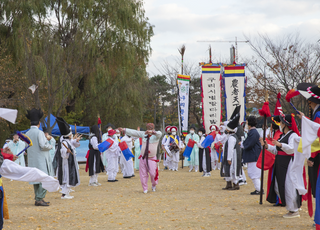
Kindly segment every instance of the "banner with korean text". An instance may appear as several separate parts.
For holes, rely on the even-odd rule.
[[[245,70],[245,66],[235,65],[231,65],[233,66],[225,66],[224,69],[224,75],[223,73],[224,81],[224,86],[226,105],[225,104],[226,115],[226,119],[229,119],[237,105],[241,105],[240,116],[240,123],[244,121],[245,121],[245,115],[246,117],[245,109],[246,111],[245,100],[246,85]]]
[[[189,108],[189,94],[190,80],[190,76],[184,75],[178,75],[177,77],[177,81],[179,92],[179,101],[180,109],[181,131],[183,135],[187,135],[188,133],[188,128]]]
[[[206,64],[202,66],[201,87],[202,91],[202,104],[203,118],[202,116],[203,124],[207,134],[210,133],[210,126],[215,125],[220,126],[221,118],[221,76],[220,71],[221,73],[221,67],[217,65],[211,64]]]

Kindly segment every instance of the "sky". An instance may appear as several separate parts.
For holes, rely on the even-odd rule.
[[[180,55],[177,49],[185,43],[186,49],[184,60],[192,65],[204,61],[208,62],[208,46],[211,45],[212,49],[213,62],[224,62],[230,59],[230,46],[235,43],[207,42],[196,42],[205,40],[220,41],[234,41],[236,36],[239,41],[245,41],[245,36],[253,41],[259,39],[259,34],[266,34],[271,38],[276,40],[288,34],[292,34],[299,33],[301,38],[307,42],[314,43],[320,39],[320,0],[226,0],[222,1],[212,0],[195,1],[191,0],[144,0],[145,14],[151,24],[154,25],[154,35],[151,41],[152,54],[147,67],[147,71],[151,77],[157,74],[161,74],[161,66],[164,62],[173,63],[179,59]],[[238,45],[238,50],[239,56],[238,63],[242,63],[244,59],[252,57],[253,53],[248,44],[239,42]]]

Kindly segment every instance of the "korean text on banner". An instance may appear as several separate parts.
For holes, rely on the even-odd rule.
[[[220,126],[221,116],[221,74],[220,76],[221,66],[202,66],[202,78],[201,82],[202,86],[202,100],[203,116],[203,120],[204,126],[206,130],[206,134],[210,132],[210,126],[215,125]]]
[[[245,79],[245,66],[227,66],[229,67],[224,67],[224,80],[226,103],[226,118],[229,119],[236,106],[241,105],[240,116],[240,123],[245,120],[245,86],[246,88]]]
[[[177,78],[177,82],[179,90],[180,110],[181,128],[182,134],[186,135],[188,132],[188,127],[189,101],[189,92],[190,80],[190,76],[184,75],[178,75]]]

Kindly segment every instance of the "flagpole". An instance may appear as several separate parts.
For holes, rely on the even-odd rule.
[[[179,88],[178,81],[176,81],[177,86],[177,90],[178,94],[177,92],[178,109],[178,113],[179,129],[178,134],[181,139],[181,122],[180,107],[180,103]],[[185,45],[182,45],[180,49],[178,49],[178,50],[181,55],[181,73],[183,76],[183,59],[186,48]],[[182,170],[183,168],[183,157],[182,159]],[[180,154],[179,157],[180,159]]]
[[[262,154],[261,174],[260,192],[260,200],[259,204],[262,205],[263,203],[263,192],[264,174],[264,169],[265,151],[265,145],[263,145]],[[267,116],[268,115],[264,114],[264,120],[263,137],[263,141],[265,144],[266,132],[267,120]],[[265,85],[265,102],[269,101],[268,100],[268,93],[266,87],[266,80],[265,71],[264,69]]]

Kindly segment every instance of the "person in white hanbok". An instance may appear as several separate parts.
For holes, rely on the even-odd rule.
[[[108,131],[108,137],[106,140],[110,138],[114,143],[105,151],[105,153],[104,157],[107,158],[108,165],[106,169],[107,170],[108,178],[108,182],[117,182],[116,177],[118,170],[118,160],[121,153],[121,151],[118,145],[118,142],[115,130],[112,129]]]
[[[14,139],[7,144],[7,145],[13,154],[15,155],[19,154],[22,150],[26,148],[27,145],[25,141],[20,140],[18,134],[14,134],[13,138]],[[24,167],[26,166],[25,163],[25,156],[24,158],[25,152],[24,152],[19,155],[17,160],[13,161],[16,163]]]
[[[171,163],[169,159],[170,157],[166,151],[165,148],[165,144],[168,138],[171,134],[170,127],[171,129],[171,126],[167,126],[165,129],[166,134],[163,136],[161,144],[162,144],[162,148],[164,152],[163,157],[163,162],[164,170],[168,170],[170,168],[169,163]]]
[[[71,188],[78,186],[80,183],[80,178],[76,160],[75,149],[80,146],[79,139],[80,141],[81,136],[75,135],[75,138],[73,138],[71,128],[63,118],[57,117],[56,119],[61,135],[55,157],[55,161],[57,162],[57,169],[56,171],[59,182],[62,189],[61,193],[62,193],[61,199],[73,199],[74,197],[69,195]]]
[[[107,132],[102,135],[102,142],[103,142],[108,139],[108,131],[114,129],[114,126],[112,124],[108,123],[105,127],[105,128]],[[105,156],[106,152],[103,152],[102,155],[102,162],[105,168],[105,171],[107,172],[108,160],[107,162],[107,157]],[[114,136],[113,139],[117,139],[115,134],[112,136]],[[107,176],[109,174],[107,173],[106,172]],[[117,142],[118,144],[118,140],[116,140]]]
[[[123,165],[123,171],[122,169],[123,177],[124,178],[128,179],[135,176],[134,173],[133,161],[131,157],[128,161],[127,161],[124,156],[122,152],[121,154],[120,159],[120,164]],[[128,148],[131,152],[132,153],[133,146],[133,142],[131,136],[129,136],[125,134],[121,139],[121,142],[126,142]]]
[[[165,149],[167,153],[171,155],[171,163],[172,164],[168,165],[172,167],[168,169],[170,170],[175,171],[178,171],[178,167],[180,155],[180,149],[182,149],[182,146],[181,141],[178,135],[176,135],[177,131],[177,127],[173,126],[171,126],[170,130],[171,134],[167,139],[165,145]],[[173,145],[176,146],[175,148],[169,147]]]

